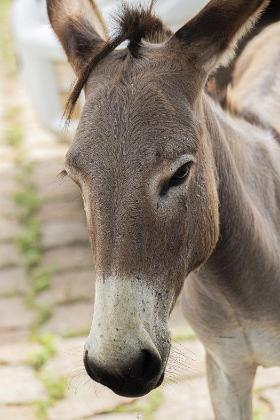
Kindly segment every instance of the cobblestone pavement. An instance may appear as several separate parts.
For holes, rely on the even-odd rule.
[[[77,188],[67,179],[61,180],[56,176],[62,168],[67,144],[41,128],[37,122],[18,80],[10,77],[0,66],[0,192],[1,196],[0,221],[0,420],[43,418],[57,420],[83,419],[112,420],[140,419],[149,420],[207,420],[213,419],[206,382],[203,349],[183,320],[177,307],[171,323],[175,345],[167,380],[160,389],[137,401],[121,398],[101,386],[91,383],[84,371],[82,364],[82,353],[84,340],[91,323],[93,295],[94,272],[81,201]],[[280,419],[280,368],[259,369],[254,394],[254,420]]]

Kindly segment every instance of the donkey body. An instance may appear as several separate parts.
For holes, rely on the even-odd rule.
[[[251,51],[249,47],[238,63],[228,101],[236,116],[224,111],[203,92],[208,75],[225,59],[235,43],[267,5],[268,1],[214,0],[173,36],[150,12],[126,9],[121,21],[122,31],[113,42],[105,44],[90,25],[89,17],[71,6],[74,0],[66,8],[57,0],[48,0],[48,9],[51,22],[78,76],[78,83],[71,99],[75,101],[81,88],[85,86],[86,102],[76,137],[67,155],[66,164],[67,174],[80,185],[84,197],[90,236],[94,250],[97,275],[93,325],[85,347],[85,367],[90,376],[121,395],[140,396],[161,384],[170,351],[170,342],[167,320],[182,289],[184,314],[206,347],[209,387],[216,418],[230,420],[250,420],[252,412],[252,387],[257,366],[280,366],[280,148],[278,138],[279,81],[274,72],[275,64],[280,58],[277,35],[264,36],[264,41],[271,54],[258,60],[260,82],[243,83],[251,69],[249,64],[240,71]],[[261,102],[267,93],[265,109],[269,119],[263,118],[261,105],[255,107],[254,98]],[[126,49],[115,51],[115,47],[125,39],[130,41]]]
[[[257,366],[267,367],[280,365],[280,313],[279,309],[280,297],[279,248],[280,204],[279,171],[280,153],[279,146],[271,133],[234,118],[228,117],[211,102],[204,115],[212,141],[219,179],[220,225],[220,237],[215,250],[206,263],[186,280],[183,292],[183,309],[186,317],[205,346],[207,353],[207,371],[210,390],[217,419],[250,419],[251,408],[252,388]],[[212,122],[214,113],[216,121]]]

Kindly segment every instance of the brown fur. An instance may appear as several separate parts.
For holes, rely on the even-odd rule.
[[[157,17],[152,14],[152,11],[153,1],[149,10],[139,8],[131,9],[124,4],[121,12],[115,17],[119,27],[119,32],[115,37],[105,43],[99,51],[93,50],[92,52],[92,56],[82,69],[78,79],[70,96],[66,106],[66,115],[69,120],[79,97],[89,78],[89,77],[97,65],[116,49],[122,43],[127,40],[129,41],[128,48],[129,53],[135,58],[139,58],[142,40],[146,40],[150,42],[158,43],[162,42],[172,35],[172,32],[164,28],[163,24]]]
[[[280,291],[279,227],[280,223],[280,147],[269,129],[258,127],[224,111],[205,94],[204,89],[209,73],[215,70],[268,3],[267,1],[212,0],[207,7],[166,42],[159,44],[143,41],[137,50],[140,54],[131,54],[129,49],[106,52],[90,74],[85,87],[86,101],[75,139],[67,154],[66,167],[69,176],[80,185],[85,201],[90,239],[94,250],[97,276],[93,326],[85,347],[85,366],[90,376],[122,395],[139,396],[158,386],[162,381],[170,350],[167,322],[170,313],[182,289],[184,313],[206,347],[209,384],[216,419],[247,420],[251,418],[251,395],[256,366],[280,365],[279,301]],[[57,20],[63,26],[54,27],[75,67],[77,60],[72,54],[77,35],[75,31],[65,40],[68,16],[61,14]],[[250,98],[257,94],[259,102],[264,95],[248,83],[242,90]],[[184,179],[175,187],[172,183],[183,164],[189,168]],[[242,86],[243,71],[231,93],[233,99],[235,87]],[[277,57],[278,39],[272,37],[271,42]],[[272,109],[278,93],[270,91]],[[90,30],[89,45],[96,51]],[[273,69],[268,61],[268,73]]]

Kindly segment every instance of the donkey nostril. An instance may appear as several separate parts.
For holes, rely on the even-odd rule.
[[[158,375],[161,369],[161,361],[160,357],[156,354],[147,350],[143,350],[145,360],[144,365],[143,375],[147,381],[153,378]]]
[[[161,361],[158,355],[146,349],[141,351],[136,359],[132,362],[130,366],[127,370],[126,375],[132,379],[141,379],[147,381],[152,379],[159,374],[161,367]]]

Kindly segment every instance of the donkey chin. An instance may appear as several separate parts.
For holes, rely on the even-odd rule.
[[[148,393],[163,382],[165,370],[171,347],[167,321],[170,310],[169,305],[162,303],[158,293],[152,288],[135,279],[118,279],[113,277],[105,280],[97,280],[93,321],[91,331],[85,345],[84,360],[85,369],[90,377],[95,381],[110,388],[116,394],[127,397],[139,397]]]

